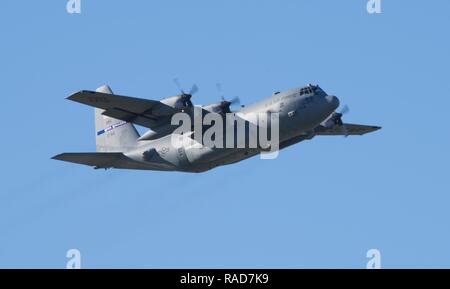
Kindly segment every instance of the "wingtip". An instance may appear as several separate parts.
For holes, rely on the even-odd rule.
[[[80,91],[78,92],[73,93],[65,98],[68,100],[70,100],[74,101],[76,95],[80,93]]]
[[[59,155],[52,156],[51,159],[54,160],[58,160],[58,157],[62,154],[57,154]]]
[[[80,90],[80,91],[73,93],[67,97],[66,98],[67,100],[76,101],[74,102],[79,102],[79,100],[83,98],[83,94],[93,94],[97,93],[95,91],[85,90]]]
[[[58,154],[50,158],[53,160],[62,160],[62,159],[65,154],[66,153],[60,153],[62,154]]]

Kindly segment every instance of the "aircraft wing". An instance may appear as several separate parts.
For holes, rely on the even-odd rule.
[[[102,115],[104,115],[128,122],[134,123],[151,129],[161,126],[168,122],[170,123],[170,117],[179,111],[158,101],[137,98],[84,90],[67,97],[67,99],[91,106],[105,110]]]
[[[373,132],[382,128],[378,126],[361,125],[357,124],[343,124],[344,128],[340,125],[335,125],[332,127],[328,128],[323,126],[319,126],[319,127],[315,129],[315,134],[318,135],[363,135],[367,133]]]

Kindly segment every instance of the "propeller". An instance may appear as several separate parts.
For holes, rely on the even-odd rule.
[[[222,92],[222,87],[220,83],[218,83],[217,82],[216,87],[219,93],[221,100],[220,106],[223,113],[231,113],[230,106],[236,104],[240,104],[240,100],[237,96],[233,98],[230,100],[226,100]]]
[[[346,105],[344,105],[339,112],[335,112],[334,117],[334,124],[338,125],[340,128],[342,132],[345,137],[348,137],[349,134],[346,126],[343,122],[342,119],[343,115],[347,114],[350,110],[348,106]]]
[[[349,113],[350,109],[349,109],[348,105],[344,105],[344,106],[340,111],[339,113],[342,115]]]
[[[193,85],[188,93],[185,92],[179,82],[178,78],[176,78],[173,80],[175,84],[180,91],[181,93],[180,98],[181,96],[181,100],[184,106],[188,107],[192,107],[193,105],[193,103],[191,101],[192,96],[199,91],[198,86],[195,84],[193,84]]]

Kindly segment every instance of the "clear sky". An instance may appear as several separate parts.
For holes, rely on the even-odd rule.
[[[1,135],[0,232],[0,267],[65,268],[67,249],[80,249],[82,267],[172,268],[176,267],[341,268],[365,268],[368,249],[380,250],[382,268],[450,267],[450,197],[449,174],[450,38],[450,0],[420,1],[382,0],[382,14],[367,14],[366,0],[346,1],[322,0],[132,1],[82,0],[81,15],[67,14],[65,1],[27,1],[7,0],[1,2],[0,33]],[[345,117],[346,122],[380,125],[383,130],[361,137],[319,137],[283,150],[276,161],[256,158],[201,174],[101,170],[50,160],[57,153],[95,150],[93,109],[64,99],[71,93],[108,83],[116,93],[150,99],[158,99],[178,93],[172,81],[176,76],[187,89],[195,82],[201,89],[193,100],[200,105],[219,100],[215,84],[220,81],[227,96],[240,96],[242,103],[247,104],[280,91],[311,83],[318,84],[328,93],[336,95],[352,109]]]

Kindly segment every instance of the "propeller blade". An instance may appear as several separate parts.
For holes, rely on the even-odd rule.
[[[344,124],[342,125],[341,126],[341,130],[344,136],[344,137],[348,137],[349,135],[348,130],[345,124]]]
[[[240,104],[240,98],[237,96],[233,98],[229,101],[230,103],[231,104]]]
[[[195,84],[194,83],[189,93],[191,95],[192,95],[198,92],[199,89],[197,85]]]
[[[222,91],[222,87],[220,83],[216,83],[216,87],[219,93],[223,92]]]
[[[220,97],[222,101],[226,101],[222,92],[222,85],[220,83],[216,83],[216,87]]]
[[[346,105],[344,105],[341,110],[340,113],[341,114],[343,115],[348,113],[350,110],[348,106]]]
[[[343,133],[344,137],[348,137],[349,133],[348,134],[348,130],[345,124],[343,123],[342,118],[343,115],[349,113],[350,109],[349,109],[348,105],[344,105],[341,109],[339,113],[337,113],[338,117],[337,124],[340,125],[341,132]]]
[[[179,78],[174,78],[173,81],[179,90],[182,94],[185,94],[182,88],[178,79]]]
[[[190,93],[185,93],[185,91],[183,90],[178,78],[174,78],[173,81],[177,87],[180,91],[181,92],[181,96],[180,96],[184,106],[188,107],[192,107],[193,106],[193,102],[192,104],[191,99],[192,95],[196,93],[199,89],[197,85],[195,84],[194,83],[189,92]]]
[[[216,87],[221,99],[221,103],[222,111],[225,113],[231,113],[230,106],[236,104],[240,104],[240,100],[239,97],[235,97],[230,100],[227,100],[224,96],[222,91],[222,87],[221,83],[216,83]]]

